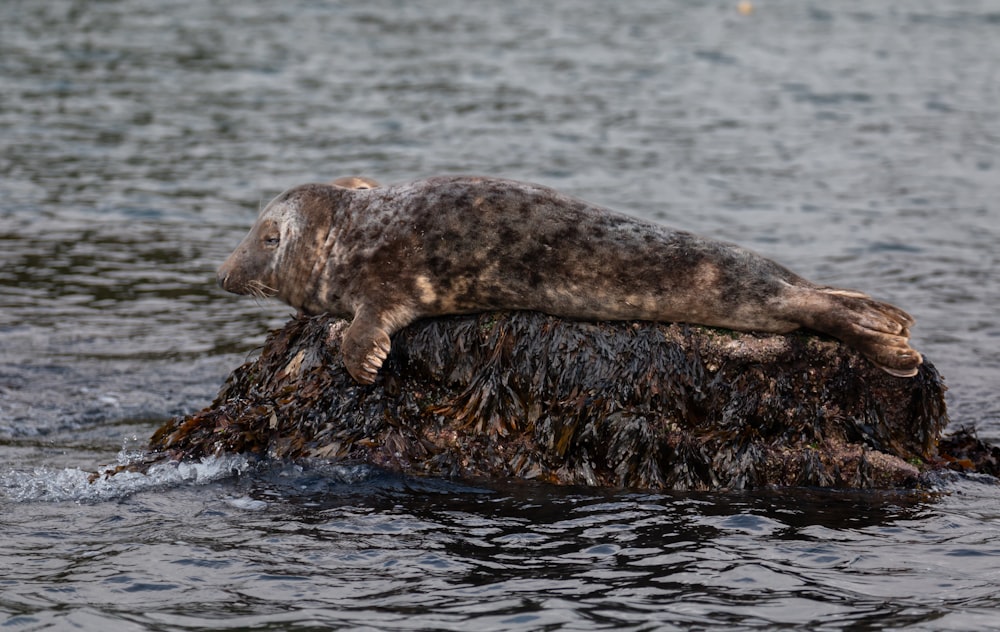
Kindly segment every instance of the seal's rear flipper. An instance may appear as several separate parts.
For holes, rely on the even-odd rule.
[[[912,377],[916,375],[919,367],[923,360],[921,354],[912,348],[908,342],[908,330],[898,335],[889,334],[870,330],[856,324],[851,327],[852,331],[851,335],[844,335],[841,339],[856,348],[877,366],[889,374],[899,377]]]
[[[915,320],[904,311],[890,304],[878,301],[862,293],[834,288],[816,288],[814,298],[822,304],[805,326],[831,335],[854,347],[885,372],[898,377],[914,377],[923,361],[921,354],[909,345],[909,330]]]

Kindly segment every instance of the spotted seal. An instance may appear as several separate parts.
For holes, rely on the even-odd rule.
[[[485,177],[437,177],[396,185],[363,189],[324,184],[305,184],[281,193],[263,209],[254,227],[218,270],[219,285],[229,292],[277,298],[307,314],[328,313],[352,320],[342,341],[343,359],[349,373],[360,383],[372,383],[390,349],[390,336],[418,318],[506,309],[534,310],[573,319],[683,322],[747,331],[782,333],[805,328],[829,334],[854,347],[889,374],[902,377],[914,376],[923,358],[907,344],[913,319],[906,312],[856,291],[820,286],[745,248],[626,216],[535,184]]]

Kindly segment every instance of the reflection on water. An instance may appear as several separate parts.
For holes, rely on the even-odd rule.
[[[357,173],[389,182],[443,173],[482,173],[537,181],[608,206],[748,245],[818,281],[866,290],[915,314],[914,342],[946,375],[953,420],[977,425],[983,438],[1000,441],[997,260],[1000,126],[996,114],[997,13],[979,2],[842,2],[820,7],[787,0],[755,3],[747,16],[727,2],[425,3],[191,2],[45,0],[0,3],[0,458],[0,559],[5,570],[0,610],[14,627],[185,628],[345,625],[385,628],[536,628],[734,626],[989,628],[996,612],[997,492],[993,485],[968,481],[948,484],[946,496],[843,494],[803,491],[674,496],[406,481],[373,471],[216,462],[87,488],[86,472],[134,449],[164,418],[204,407],[223,380],[289,314],[286,307],[227,296],[214,286],[214,271],[270,197],[295,183]]]
[[[32,503],[7,524],[20,534],[20,550],[30,552],[17,573],[34,581],[12,583],[4,598],[9,606],[31,603],[34,582],[73,590],[54,598],[80,608],[64,620],[73,621],[87,611],[96,621],[126,620],[148,626],[211,628],[222,617],[231,626],[420,628],[453,629],[471,624],[490,629],[687,627],[725,625],[765,629],[786,625],[814,629],[919,624],[935,629],[986,629],[996,606],[995,585],[989,581],[1000,553],[995,532],[953,498],[907,493],[835,493],[804,490],[726,494],[646,494],[515,485],[484,487],[402,479],[370,470],[339,467],[264,466],[251,475],[195,486],[139,492],[117,502],[75,505],[73,523],[87,538],[55,539],[53,531],[28,528],[28,519],[58,528],[68,517],[61,504]],[[57,621],[59,615],[45,607],[33,610],[31,621]],[[981,498],[986,490],[965,482],[959,491]],[[4,550],[0,559],[12,563],[12,551]]]

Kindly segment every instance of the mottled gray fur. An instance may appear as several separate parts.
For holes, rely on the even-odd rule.
[[[533,184],[485,177],[439,177],[391,186],[357,189],[336,185],[306,184],[283,192],[264,209],[253,229],[218,271],[219,285],[233,293],[275,297],[308,314],[329,313],[353,320],[343,341],[344,363],[358,382],[371,384],[389,350],[391,335],[417,318],[504,309],[536,310],[568,318],[603,320],[643,320],[685,322],[749,331],[784,333],[803,327],[830,334],[855,347],[888,373],[903,377],[915,375],[922,357],[907,344],[912,318],[900,309],[854,291],[817,286],[772,261],[743,248],[623,215]]]

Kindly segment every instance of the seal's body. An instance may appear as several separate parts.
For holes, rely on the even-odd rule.
[[[716,241],[623,215],[533,184],[483,177],[439,177],[392,186],[362,189],[316,184],[300,185],[281,194],[264,209],[253,229],[217,272],[221,287],[235,293],[277,297],[307,314],[328,313],[353,320],[342,343],[346,369],[358,382],[372,383],[390,348],[390,335],[418,318],[506,309],[535,310],[574,319],[684,322],[748,331],[783,333],[803,327],[829,334],[853,346],[886,371],[901,377],[912,376],[923,359],[907,344],[912,318],[901,310],[854,291],[817,286],[774,262],[733,244]]]

